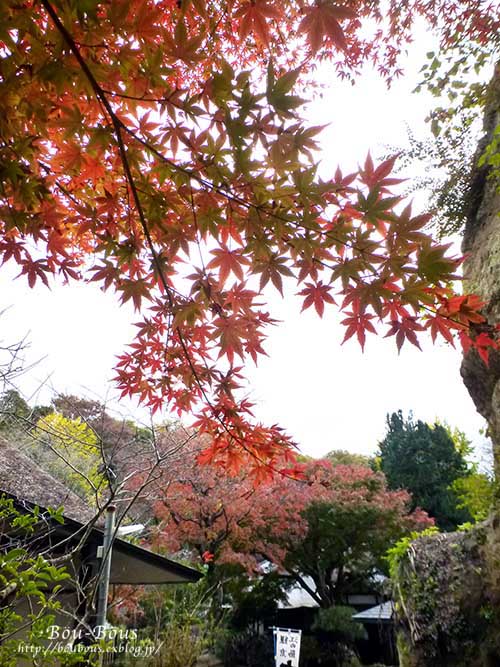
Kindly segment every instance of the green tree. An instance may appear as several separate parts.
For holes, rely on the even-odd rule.
[[[352,667],[361,664],[355,657],[355,644],[357,640],[367,639],[366,631],[362,624],[351,617],[357,612],[355,608],[344,605],[338,605],[325,609],[319,609],[311,628],[316,633],[315,642],[319,651],[320,662],[328,667],[343,667],[348,665]]]
[[[0,433],[9,438],[14,437],[16,440],[23,439],[25,434],[31,431],[39,420],[53,412],[53,407],[41,405],[30,406],[17,389],[8,389],[0,395]]]
[[[387,434],[380,444],[379,460],[381,469],[384,473],[390,489],[405,489],[411,493],[414,507],[420,507],[433,517],[441,530],[453,530],[460,524],[470,520],[472,516],[461,503],[452,487],[456,480],[466,478],[470,472],[468,464],[465,458],[462,439],[457,447],[449,428],[438,423],[431,426],[419,420],[415,423],[411,415],[405,420],[401,411],[387,416]]]
[[[28,404],[18,391],[10,389],[1,394],[0,401],[0,432],[6,434],[18,425],[19,420],[28,420],[31,414],[31,410]]]
[[[335,449],[326,454],[325,458],[335,466],[338,465],[354,465],[358,466],[360,465],[372,468],[373,470],[374,464],[373,458],[362,454],[350,452],[350,451],[342,449]]]
[[[337,498],[311,503],[301,515],[307,523],[307,531],[303,539],[290,546],[283,561],[285,568],[308,593],[324,608],[346,603],[349,594],[357,592],[373,584],[372,577],[376,572],[384,569],[383,557],[390,546],[413,526],[428,525],[430,520],[424,515],[404,515],[409,497],[387,493],[384,479],[371,473],[369,477],[359,483],[347,483],[351,487],[346,494],[347,486]],[[308,575],[314,582],[314,588],[310,587],[306,579]]]
[[[486,473],[472,472],[469,476],[457,479],[452,485],[452,488],[457,497],[459,502],[458,507],[467,511],[475,521],[481,521],[486,519],[493,505],[495,484],[493,480]]]

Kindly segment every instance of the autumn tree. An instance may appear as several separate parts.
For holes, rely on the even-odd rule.
[[[17,390],[9,389],[0,396],[0,434],[7,443],[13,443],[39,465],[42,469],[61,481],[72,491],[95,506],[98,498],[105,490],[105,479],[99,472],[102,463],[101,452],[96,435],[90,426],[79,417],[72,419],[54,411],[52,406],[30,406]]]
[[[392,542],[411,530],[429,525],[432,521],[421,511],[409,512],[410,496],[406,491],[388,491],[384,477],[365,466],[334,466],[324,459],[303,464],[301,481],[283,476],[264,482],[255,489],[242,472],[238,477],[230,477],[218,468],[197,465],[192,452],[190,464],[184,451],[183,460],[176,465],[169,461],[170,483],[161,485],[164,490],[156,511],[159,522],[156,543],[171,550],[190,549],[213,570],[214,566],[236,565],[254,576],[265,572],[261,565],[265,561],[287,574],[312,595],[321,607],[327,607],[345,600],[348,593],[383,565],[382,557]]]
[[[232,477],[219,467],[198,465],[198,456],[206,447],[206,443],[195,440],[180,451],[176,459],[170,459],[157,484],[158,497],[154,512],[159,522],[155,543],[171,552],[177,552],[187,548],[192,551],[199,562],[206,564],[236,562],[249,564],[244,552],[238,553],[236,544],[249,544],[255,519],[254,507],[256,490],[246,478],[244,471]]]
[[[406,491],[388,491],[383,475],[375,473],[365,466],[332,466],[326,461],[318,460],[306,472],[308,491],[303,491],[307,498],[298,515],[304,533],[297,538],[296,531],[288,524],[273,525],[271,521],[263,531],[262,554],[282,567],[324,608],[346,601],[348,595],[359,586],[367,583],[375,572],[383,568],[383,556],[391,543],[412,529],[419,530],[433,523],[424,511],[409,512],[410,496]],[[297,483],[283,480],[278,486],[275,500],[286,496],[281,489]],[[314,582],[313,588],[307,583],[306,576]],[[297,503],[291,494],[290,501]]]
[[[52,413],[38,420],[35,430],[29,440],[32,458],[45,470],[57,478],[61,478],[70,489],[95,506],[99,497],[106,491],[106,479],[102,472],[102,459],[97,437],[86,423],[79,418],[69,419],[57,413]]]
[[[61,416],[72,421],[81,421],[92,433],[99,451],[100,465],[106,476],[108,485],[117,486],[124,481],[125,477],[142,465],[145,471],[149,466],[152,453],[152,445],[156,440],[156,435],[151,428],[140,424],[130,418],[125,418],[112,413],[105,403],[87,398],[60,393],[56,395],[52,401],[53,409]]]
[[[421,17],[440,34],[444,47],[483,44],[500,28],[495,3],[455,0],[390,2],[386,8],[370,0],[346,3],[251,0],[189,1],[119,0],[4,2],[0,41],[1,254],[3,263],[14,263],[31,287],[52,281],[94,281],[140,311],[136,338],[117,364],[117,381],[124,395],[134,395],[157,411],[162,405],[180,414],[195,413],[197,429],[210,436],[205,458],[236,466],[247,455],[261,476],[263,463],[274,465],[292,445],[281,429],[254,422],[251,402],[242,399],[240,364],[264,353],[265,328],[274,321],[263,301],[267,285],[282,294],[286,284],[294,285],[305,308],[314,307],[320,316],[335,303],[342,313],[346,340],[355,336],[363,347],[367,334],[382,330],[400,346],[406,341],[416,345],[426,329],[434,337],[476,348],[484,360],[498,342],[478,311],[482,302],[473,295],[456,296],[452,286],[460,261],[423,233],[427,218],[398,205],[392,158],[377,166],[369,156],[355,173],[318,178],[315,150],[318,127],[306,127],[300,116],[301,98],[316,66],[324,61],[339,78],[354,78],[364,63],[373,63],[388,82],[400,73],[397,57],[411,38],[414,22]],[[471,323],[483,328],[472,336]]]
[[[99,402],[62,394],[56,395],[49,406],[37,405],[31,406],[16,389],[8,389],[0,398],[0,432],[8,442],[13,442],[43,469],[62,482],[70,489],[95,506],[101,498],[109,492],[111,486],[117,487],[122,480],[128,459],[139,454],[148,433],[132,422],[114,418],[107,413],[105,405]]]
[[[180,425],[172,422],[161,423],[148,427],[130,418],[126,419],[112,412],[103,402],[61,393],[55,395],[50,406],[30,406],[16,390],[9,390],[0,397],[0,435],[9,445],[13,444],[45,471],[83,499],[95,510],[97,518],[110,502],[116,506],[118,521],[147,523],[151,521],[154,504],[158,500],[159,483],[167,483],[165,472],[168,468],[170,457],[174,462],[183,448],[193,438],[193,434]]]

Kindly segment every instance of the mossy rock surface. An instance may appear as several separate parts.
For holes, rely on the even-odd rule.
[[[491,540],[492,526],[481,525],[465,532],[438,534],[421,538],[412,543],[405,557],[401,560],[395,585],[398,616],[398,648],[401,667],[491,667],[500,665],[500,616],[497,598],[490,574],[492,566],[496,569],[497,558],[492,553],[500,543]]]

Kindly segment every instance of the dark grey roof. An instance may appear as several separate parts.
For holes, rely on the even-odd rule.
[[[87,523],[95,516],[95,512],[89,507],[87,503],[63,484],[41,468],[34,461],[24,454],[13,444],[8,442],[0,435],[0,491],[37,505],[55,508],[64,507],[64,515],[82,523]]]
[[[49,474],[44,471],[33,461],[0,436],[0,494],[3,492],[12,497],[20,504],[37,505],[42,509],[63,507],[64,524],[56,527],[56,531],[70,535],[82,534],[82,525],[90,521],[95,517],[95,513],[84,501]],[[201,572],[118,538],[114,542],[111,569],[111,583],[142,584],[194,582],[204,576]],[[88,540],[102,545],[103,538],[102,530],[98,525],[91,530]]]
[[[359,621],[363,623],[386,623],[391,622],[394,612],[394,604],[391,600],[367,609],[352,616],[353,620]]]
[[[204,577],[203,573],[190,567],[174,561],[168,558],[122,540],[115,539],[113,546],[110,583],[132,584],[130,585],[195,582]]]
[[[175,561],[137,545],[116,537],[113,542],[111,565],[111,583],[136,585],[149,584],[195,582],[204,577],[203,573],[191,567]],[[66,536],[70,537],[82,533],[82,524],[71,519],[66,519],[63,525],[57,525],[55,529],[61,537]],[[103,529],[95,526],[90,532],[87,541],[95,549],[103,543]]]

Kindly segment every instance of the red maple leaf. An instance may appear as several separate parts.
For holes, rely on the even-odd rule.
[[[353,310],[347,312],[348,317],[344,318],[341,323],[347,326],[346,332],[342,344],[343,344],[355,334],[363,351],[366,338],[366,331],[373,333],[377,333],[372,323],[374,316],[363,312],[360,312],[358,307],[353,307]]]
[[[214,250],[210,253],[215,257],[207,264],[207,268],[219,268],[219,284],[223,285],[231,272],[242,282],[244,276],[243,271],[243,265],[248,265],[249,263],[248,259],[238,250],[232,251],[225,245],[221,245],[221,247]]]
[[[240,19],[239,32],[240,39],[245,39],[252,31],[259,41],[268,47],[270,34],[269,30],[268,19],[280,20],[282,13],[281,8],[268,2],[268,0],[251,0],[244,3],[235,13],[235,17]]]
[[[324,312],[324,303],[336,304],[330,293],[331,287],[323,284],[321,280],[316,284],[310,283],[306,283],[306,286],[299,294],[306,297],[303,302],[302,311],[314,305],[316,311],[321,318]]]
[[[332,3],[324,0],[304,9],[305,15],[300,24],[298,30],[302,32],[306,33],[309,45],[313,54],[317,53],[326,38],[330,40],[338,49],[345,50],[347,46],[344,33],[338,21],[355,18],[356,14],[350,9]]]
[[[47,275],[47,273],[51,273],[47,263],[41,259],[37,260],[33,260],[29,255],[21,262],[22,268],[20,273],[17,277],[23,274],[27,276],[29,286],[32,288],[35,284],[37,279],[41,279],[44,284],[48,287],[49,285]]]
[[[140,310],[141,302],[143,298],[148,299],[151,295],[151,285],[145,279],[135,279],[133,280],[124,280],[117,289],[122,292],[121,303],[124,303],[131,299],[133,300],[135,310]]]
[[[389,158],[376,167],[374,165],[370,152],[368,152],[363,168],[359,169],[360,180],[364,183],[371,189],[377,186],[379,188],[379,192],[382,193],[386,191],[388,186],[390,186],[401,183],[404,179],[392,178],[387,178],[393,170],[395,162],[398,156],[393,156]]]
[[[399,352],[405,340],[406,339],[420,350],[421,348],[415,332],[424,330],[424,327],[418,323],[417,318],[409,316],[411,317],[404,317],[399,321],[392,321],[389,331],[386,333],[385,337],[396,336],[396,344]]]
[[[486,332],[482,332],[474,339],[473,344],[474,347],[485,364],[488,365],[489,361],[489,352],[492,350],[499,349],[499,343],[491,338]]]
[[[442,336],[447,342],[454,346],[454,339],[452,331],[453,327],[453,322],[451,322],[449,318],[445,318],[439,315],[429,318],[424,326],[430,330],[433,342],[435,342],[438,334]]]

